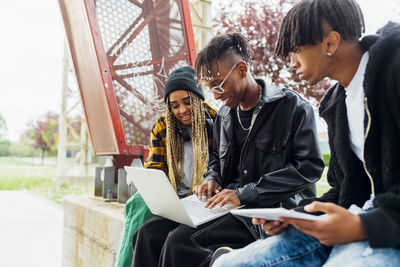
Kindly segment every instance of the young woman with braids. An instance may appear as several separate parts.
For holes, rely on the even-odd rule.
[[[282,90],[275,86],[265,84],[264,80],[254,79],[250,71],[250,52],[245,38],[238,34],[226,34],[214,38],[203,51],[199,52],[196,65],[198,77],[203,78],[207,86],[213,87],[214,98],[221,100],[224,104],[216,118],[213,133],[213,146],[204,182],[200,185],[194,186],[193,191],[200,199],[203,194],[208,194],[209,201],[205,205],[211,209],[217,205],[229,203],[251,207],[276,207],[283,206],[289,208],[295,206],[297,201],[306,197],[315,196],[310,186],[318,179],[323,169],[323,162],[318,148],[314,114],[311,105],[291,90]],[[259,237],[260,231],[246,219],[228,214],[195,228],[159,218],[144,224],[136,233],[133,239],[134,255],[133,266],[207,266],[214,251],[221,246],[242,247],[254,241]]]
[[[208,153],[211,149],[212,143],[212,127],[216,112],[211,106],[205,103],[202,88],[196,81],[193,67],[186,66],[174,70],[169,76],[164,87],[164,100],[166,104],[166,113],[159,116],[152,128],[150,136],[149,156],[144,165],[145,168],[159,169],[165,172],[179,197],[184,197],[192,193],[193,187],[202,183],[207,166]],[[131,266],[132,258],[132,237],[134,233],[142,224],[153,216],[141,197],[139,192],[127,201],[125,212],[126,218],[124,233],[116,266],[121,267]],[[157,216],[148,223],[156,225],[168,233],[173,228],[162,228],[162,223],[156,222],[165,220]],[[139,264],[133,266],[151,266],[143,262]]]
[[[216,112],[212,107],[204,103],[204,97],[201,86],[196,83],[193,67],[186,66],[178,69],[172,72],[167,81],[164,90],[164,99],[166,103],[166,114],[161,115],[153,125],[150,138],[150,150],[149,157],[145,163],[144,167],[163,170],[167,175],[175,191],[182,197],[192,193],[193,186],[201,184],[207,167],[208,150],[207,147],[212,145],[212,128],[213,122]]]

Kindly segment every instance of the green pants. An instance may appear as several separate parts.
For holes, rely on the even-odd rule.
[[[133,235],[138,228],[145,222],[154,216],[150,211],[139,193],[135,193],[126,203],[125,212],[125,223],[124,230],[116,263],[115,267],[131,267],[132,257],[133,257],[132,244],[132,239]]]

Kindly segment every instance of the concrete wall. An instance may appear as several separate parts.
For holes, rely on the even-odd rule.
[[[105,202],[103,198],[99,198],[90,196],[69,196],[64,199],[64,217],[63,240],[63,244],[62,267],[88,267],[92,266],[101,267],[111,267],[115,264],[122,235],[124,224],[124,209],[125,205],[113,202]]]

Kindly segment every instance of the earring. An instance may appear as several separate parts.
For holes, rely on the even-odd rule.
[[[328,51],[327,53],[327,57],[328,55],[329,57],[332,56],[332,53]]]

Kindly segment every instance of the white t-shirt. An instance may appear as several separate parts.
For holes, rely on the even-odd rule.
[[[190,188],[192,178],[193,170],[193,160],[194,162],[193,153],[193,142],[191,137],[191,141],[184,142],[184,178],[181,186],[178,191],[178,195],[180,196],[185,195],[187,194]],[[188,130],[191,135],[192,131],[191,127],[187,127]]]
[[[364,132],[364,120],[365,112],[364,97],[365,97],[363,84],[366,67],[368,62],[369,56],[368,52],[365,52],[362,57],[359,65],[355,75],[349,84],[345,89],[346,97],[345,101],[347,110],[347,115],[349,128],[349,132],[350,146],[353,151],[362,162],[364,162],[364,145],[365,141]]]

